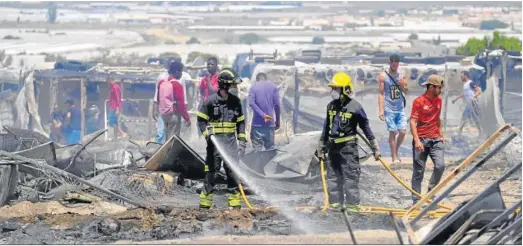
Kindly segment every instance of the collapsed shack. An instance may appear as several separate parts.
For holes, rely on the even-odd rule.
[[[99,72],[95,70],[84,72],[79,72],[64,70],[46,70],[35,72],[35,80],[39,90],[37,97],[37,101],[39,106],[38,111],[41,116],[43,122],[50,122],[52,113],[55,105],[63,112],[66,110],[64,105],[67,98],[74,98],[81,111],[81,129],[82,137],[99,129],[106,129],[107,125],[106,121],[107,117],[107,101],[109,90],[106,80],[110,74],[122,89],[122,95],[124,106],[122,112],[122,124],[125,129],[131,131],[129,134],[136,138],[149,139],[153,131],[152,112],[152,97],[158,73],[154,71],[144,74],[124,74],[120,73],[112,74],[108,72]],[[139,132],[134,132],[137,128]]]
[[[55,105],[63,111],[66,98],[76,98],[81,110],[81,128],[82,136],[89,134],[99,129],[108,129],[107,121],[109,88],[106,79],[110,76],[120,85],[122,92],[123,107],[121,112],[122,118],[121,122],[123,130],[127,132],[136,140],[148,140],[153,136],[154,126],[153,113],[153,98],[158,77],[160,73],[165,72],[164,68],[149,67],[145,68],[129,67],[103,67],[99,65],[85,72],[62,70],[44,70],[35,72],[35,82],[38,86],[39,92],[36,97],[39,106],[38,111],[42,118],[42,122],[50,122],[51,114]],[[189,111],[194,108],[197,91],[195,83],[200,81],[192,80],[184,80]],[[113,132],[107,132],[104,139],[107,139]],[[202,67],[188,67],[191,71]]]

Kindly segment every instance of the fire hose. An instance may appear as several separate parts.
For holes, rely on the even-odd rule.
[[[394,173],[388,164],[386,164],[384,160],[380,157],[379,156],[379,161],[382,166],[387,170],[392,177],[413,194],[419,197],[420,198],[424,198],[421,194],[414,190],[409,186]],[[358,130],[357,133],[359,137],[370,147],[370,143]],[[452,210],[451,206],[441,205],[443,204],[438,204],[439,207],[445,209]],[[429,203],[433,200],[429,199],[428,201]]]
[[[400,216],[405,214],[408,210],[380,207],[364,206],[360,206],[360,213],[365,214],[387,214],[390,212]],[[320,158],[320,168],[321,174],[322,184],[324,195],[324,203],[322,207],[321,206],[321,211],[326,211],[329,207],[328,188],[325,175],[325,166],[323,158]],[[248,209],[255,209],[249,201],[246,195],[242,184],[240,182],[238,186],[243,200],[246,205]],[[431,217],[439,217],[447,213],[444,211],[432,211],[428,214],[430,218]],[[403,183],[392,171],[393,170],[388,169],[391,174],[396,177],[398,181],[408,188],[410,188]],[[310,206],[304,206],[300,207],[296,207],[296,209],[312,209],[317,208]],[[211,134],[210,138],[215,145],[219,144],[215,138],[213,134]],[[266,207],[269,208],[278,208],[276,207]],[[386,166],[386,164],[382,162],[382,164]],[[419,197],[420,196],[418,192]]]

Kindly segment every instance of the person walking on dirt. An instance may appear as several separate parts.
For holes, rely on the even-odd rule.
[[[69,106],[68,107],[65,118],[65,123],[66,145],[78,144],[81,140],[81,112],[80,108],[76,107],[73,99],[67,99],[65,103]]]
[[[107,77],[107,82],[109,85],[110,92],[109,93],[109,110],[107,115],[108,119],[108,126],[113,128],[113,133],[114,139],[112,139],[116,142],[117,136],[125,137],[126,133],[121,130],[119,126],[119,121],[121,110],[123,105],[121,95],[121,88],[111,77]]]
[[[424,84],[427,88],[425,93],[414,100],[411,113],[410,124],[411,131],[413,138],[413,162],[412,189],[421,194],[421,185],[423,180],[425,167],[428,155],[434,164],[434,168],[428,188],[428,192],[440,182],[445,168],[444,157],[444,149],[445,141],[443,136],[440,117],[442,101],[439,96],[444,85],[443,79],[439,75],[435,74],[429,76]],[[412,194],[413,204],[420,200],[416,195]]]
[[[157,112],[153,114],[153,117],[157,124],[156,140],[155,141],[162,144],[165,142],[165,130],[164,123],[162,119],[161,115],[158,110],[156,110]],[[167,71],[159,74],[155,88],[155,92],[153,100],[154,104],[154,109],[158,109],[158,88],[158,84],[165,79],[167,79],[169,76],[168,70],[170,65],[174,60],[172,57],[165,62],[164,66]]]
[[[197,116],[199,130],[206,139],[207,143],[206,152],[207,150],[205,170],[207,173],[204,180],[204,187],[200,194],[200,208],[211,208],[213,203],[215,188],[215,174],[220,170],[223,159],[211,140],[212,135],[225,146],[224,147],[236,161],[244,155],[246,146],[245,121],[245,117],[242,111],[242,107],[241,102],[237,95],[238,91],[237,85],[242,82],[235,72],[230,69],[223,69],[218,75],[219,88],[219,92],[209,96],[200,107]],[[236,209],[241,207],[241,198],[237,181],[230,167],[225,163],[224,167],[227,180],[228,206]]]
[[[319,143],[317,154],[321,158],[327,149],[330,164],[335,174],[336,178],[335,184],[331,183],[327,185],[335,191],[329,191],[329,200],[331,208],[338,208],[344,205],[350,211],[356,212],[359,211],[360,196],[359,187],[360,168],[357,139],[357,129],[358,125],[362,129],[365,136],[369,141],[375,158],[378,160],[381,156],[377,142],[369,124],[369,121],[361,104],[354,99],[354,89],[351,81],[351,77],[343,72],[339,72],[334,75],[332,81],[327,85],[332,88],[331,95],[333,99],[327,106],[327,113]]]
[[[171,138],[175,134],[179,136],[181,128],[181,118],[183,117],[187,126],[191,124],[189,115],[187,110],[183,91],[183,87],[178,80],[182,77],[183,65],[180,61],[173,61],[170,65],[168,72],[169,76],[158,83],[158,95],[157,99],[158,103],[158,109],[162,119],[166,133],[166,139]]]
[[[405,108],[406,100],[404,94],[408,91],[405,74],[401,73],[398,69],[400,61],[399,55],[395,54],[390,56],[389,63],[390,66],[388,71],[381,72],[378,79],[379,89],[378,101],[379,109],[379,116],[380,120],[385,121],[389,135],[389,145],[391,150],[392,162],[394,164],[402,163],[399,157],[399,150],[406,134],[407,124],[404,110]]]
[[[277,86],[272,82],[268,81],[265,73],[258,73],[256,77],[256,82],[250,87],[248,96],[249,100],[249,105],[253,111],[251,134],[251,141],[254,148],[257,151],[273,149],[274,143],[274,132],[280,128],[280,115],[279,92]]]
[[[477,102],[477,98],[482,92],[480,87],[475,83],[471,80],[469,72],[465,71],[461,71],[461,79],[463,83],[463,92],[456,98],[452,102],[453,104],[458,100],[462,98],[464,99],[466,105],[463,113],[459,130],[458,135],[461,137],[464,126],[468,123],[477,127],[479,136],[482,136],[482,131],[480,121],[479,119],[480,113],[479,107]]]

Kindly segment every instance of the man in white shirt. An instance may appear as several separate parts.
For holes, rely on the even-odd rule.
[[[466,71],[461,71],[461,79],[463,82],[463,92],[456,98],[452,102],[453,104],[458,100],[462,98],[464,99],[466,105],[463,114],[458,134],[460,137],[463,129],[467,122],[469,122],[477,127],[479,136],[481,136],[482,133],[479,114],[480,113],[477,101],[477,97],[482,93],[481,88],[470,79],[470,74]]]
[[[157,142],[162,144],[166,141],[165,136],[165,130],[163,121],[158,110],[158,83],[163,80],[168,78],[169,76],[168,72],[167,71],[160,74],[159,74],[155,88],[155,92],[153,100],[154,102],[154,108],[155,112],[153,115],[157,123],[156,143]],[[184,74],[188,74],[184,72],[181,79],[179,81],[183,87],[185,102],[186,106],[187,104],[187,100],[185,84],[185,79],[188,77]],[[171,63],[176,60],[171,58],[164,65],[167,70]],[[190,79],[190,74],[189,77]]]

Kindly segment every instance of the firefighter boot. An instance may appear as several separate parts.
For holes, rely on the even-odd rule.
[[[200,194],[200,203],[199,207],[202,208],[209,209],[212,207],[214,195],[213,193],[206,194],[204,190],[202,190]]]
[[[233,209],[240,209],[241,207],[241,194],[238,192],[234,193],[229,193],[227,194],[228,206]]]

